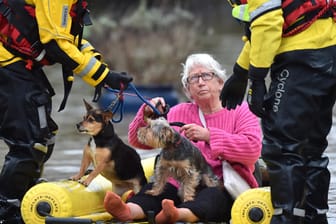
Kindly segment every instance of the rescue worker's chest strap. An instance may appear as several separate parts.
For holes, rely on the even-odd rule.
[[[336,3],[319,0],[315,1],[309,0],[283,0],[281,6],[283,13],[284,22],[283,29],[283,36],[290,36],[298,33],[308,28],[312,23],[318,19],[333,17],[336,22]],[[232,16],[238,20],[243,22],[249,27],[252,19],[255,19],[267,12],[262,10],[255,14],[254,18],[251,18],[248,3],[239,4],[238,0],[230,0],[233,7],[232,12]],[[246,34],[249,39],[250,36],[249,29],[246,29],[247,33]]]

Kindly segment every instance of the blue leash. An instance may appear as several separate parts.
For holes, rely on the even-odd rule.
[[[109,87],[105,87],[108,91],[112,92],[117,93],[117,95],[116,99],[111,102],[111,103],[107,108],[107,110],[110,110],[113,114],[113,115],[117,113],[118,110],[120,110],[120,115],[118,120],[116,120],[112,118],[112,120],[114,123],[118,123],[122,120],[124,111],[124,105],[123,90],[119,90],[113,89]],[[152,109],[157,116],[162,116],[161,112],[147,100],[144,98],[136,88],[133,83],[129,83],[129,87],[131,87],[137,96],[146,104]]]

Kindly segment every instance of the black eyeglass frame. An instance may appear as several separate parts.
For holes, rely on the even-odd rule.
[[[202,73],[193,74],[193,75],[188,77],[187,79],[187,83],[190,84],[194,84],[198,82],[199,82],[200,77],[203,81],[209,81],[213,79],[216,75],[214,72],[200,72]],[[193,80],[195,81],[192,81]]]

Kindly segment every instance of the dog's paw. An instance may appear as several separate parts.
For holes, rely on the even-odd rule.
[[[80,175],[75,175],[70,177],[69,176],[69,180],[77,181],[81,179],[82,176]]]
[[[78,182],[86,187],[90,184],[91,181],[86,179],[84,180],[78,180]]]

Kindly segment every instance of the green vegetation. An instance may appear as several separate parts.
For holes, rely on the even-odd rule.
[[[95,47],[104,54],[105,60],[113,69],[126,71],[130,73],[134,76],[136,84],[166,84],[179,85],[180,83],[178,74],[182,71],[180,65],[185,59],[188,54],[198,51],[208,51],[215,46],[219,36],[224,30],[232,30],[232,22],[234,21],[231,17],[228,3],[222,0],[200,1],[199,0],[187,1],[158,0],[154,1],[147,0],[131,1],[111,1],[107,4],[100,1],[96,0],[95,6],[92,10],[92,15],[94,25],[88,28],[85,34]]]

